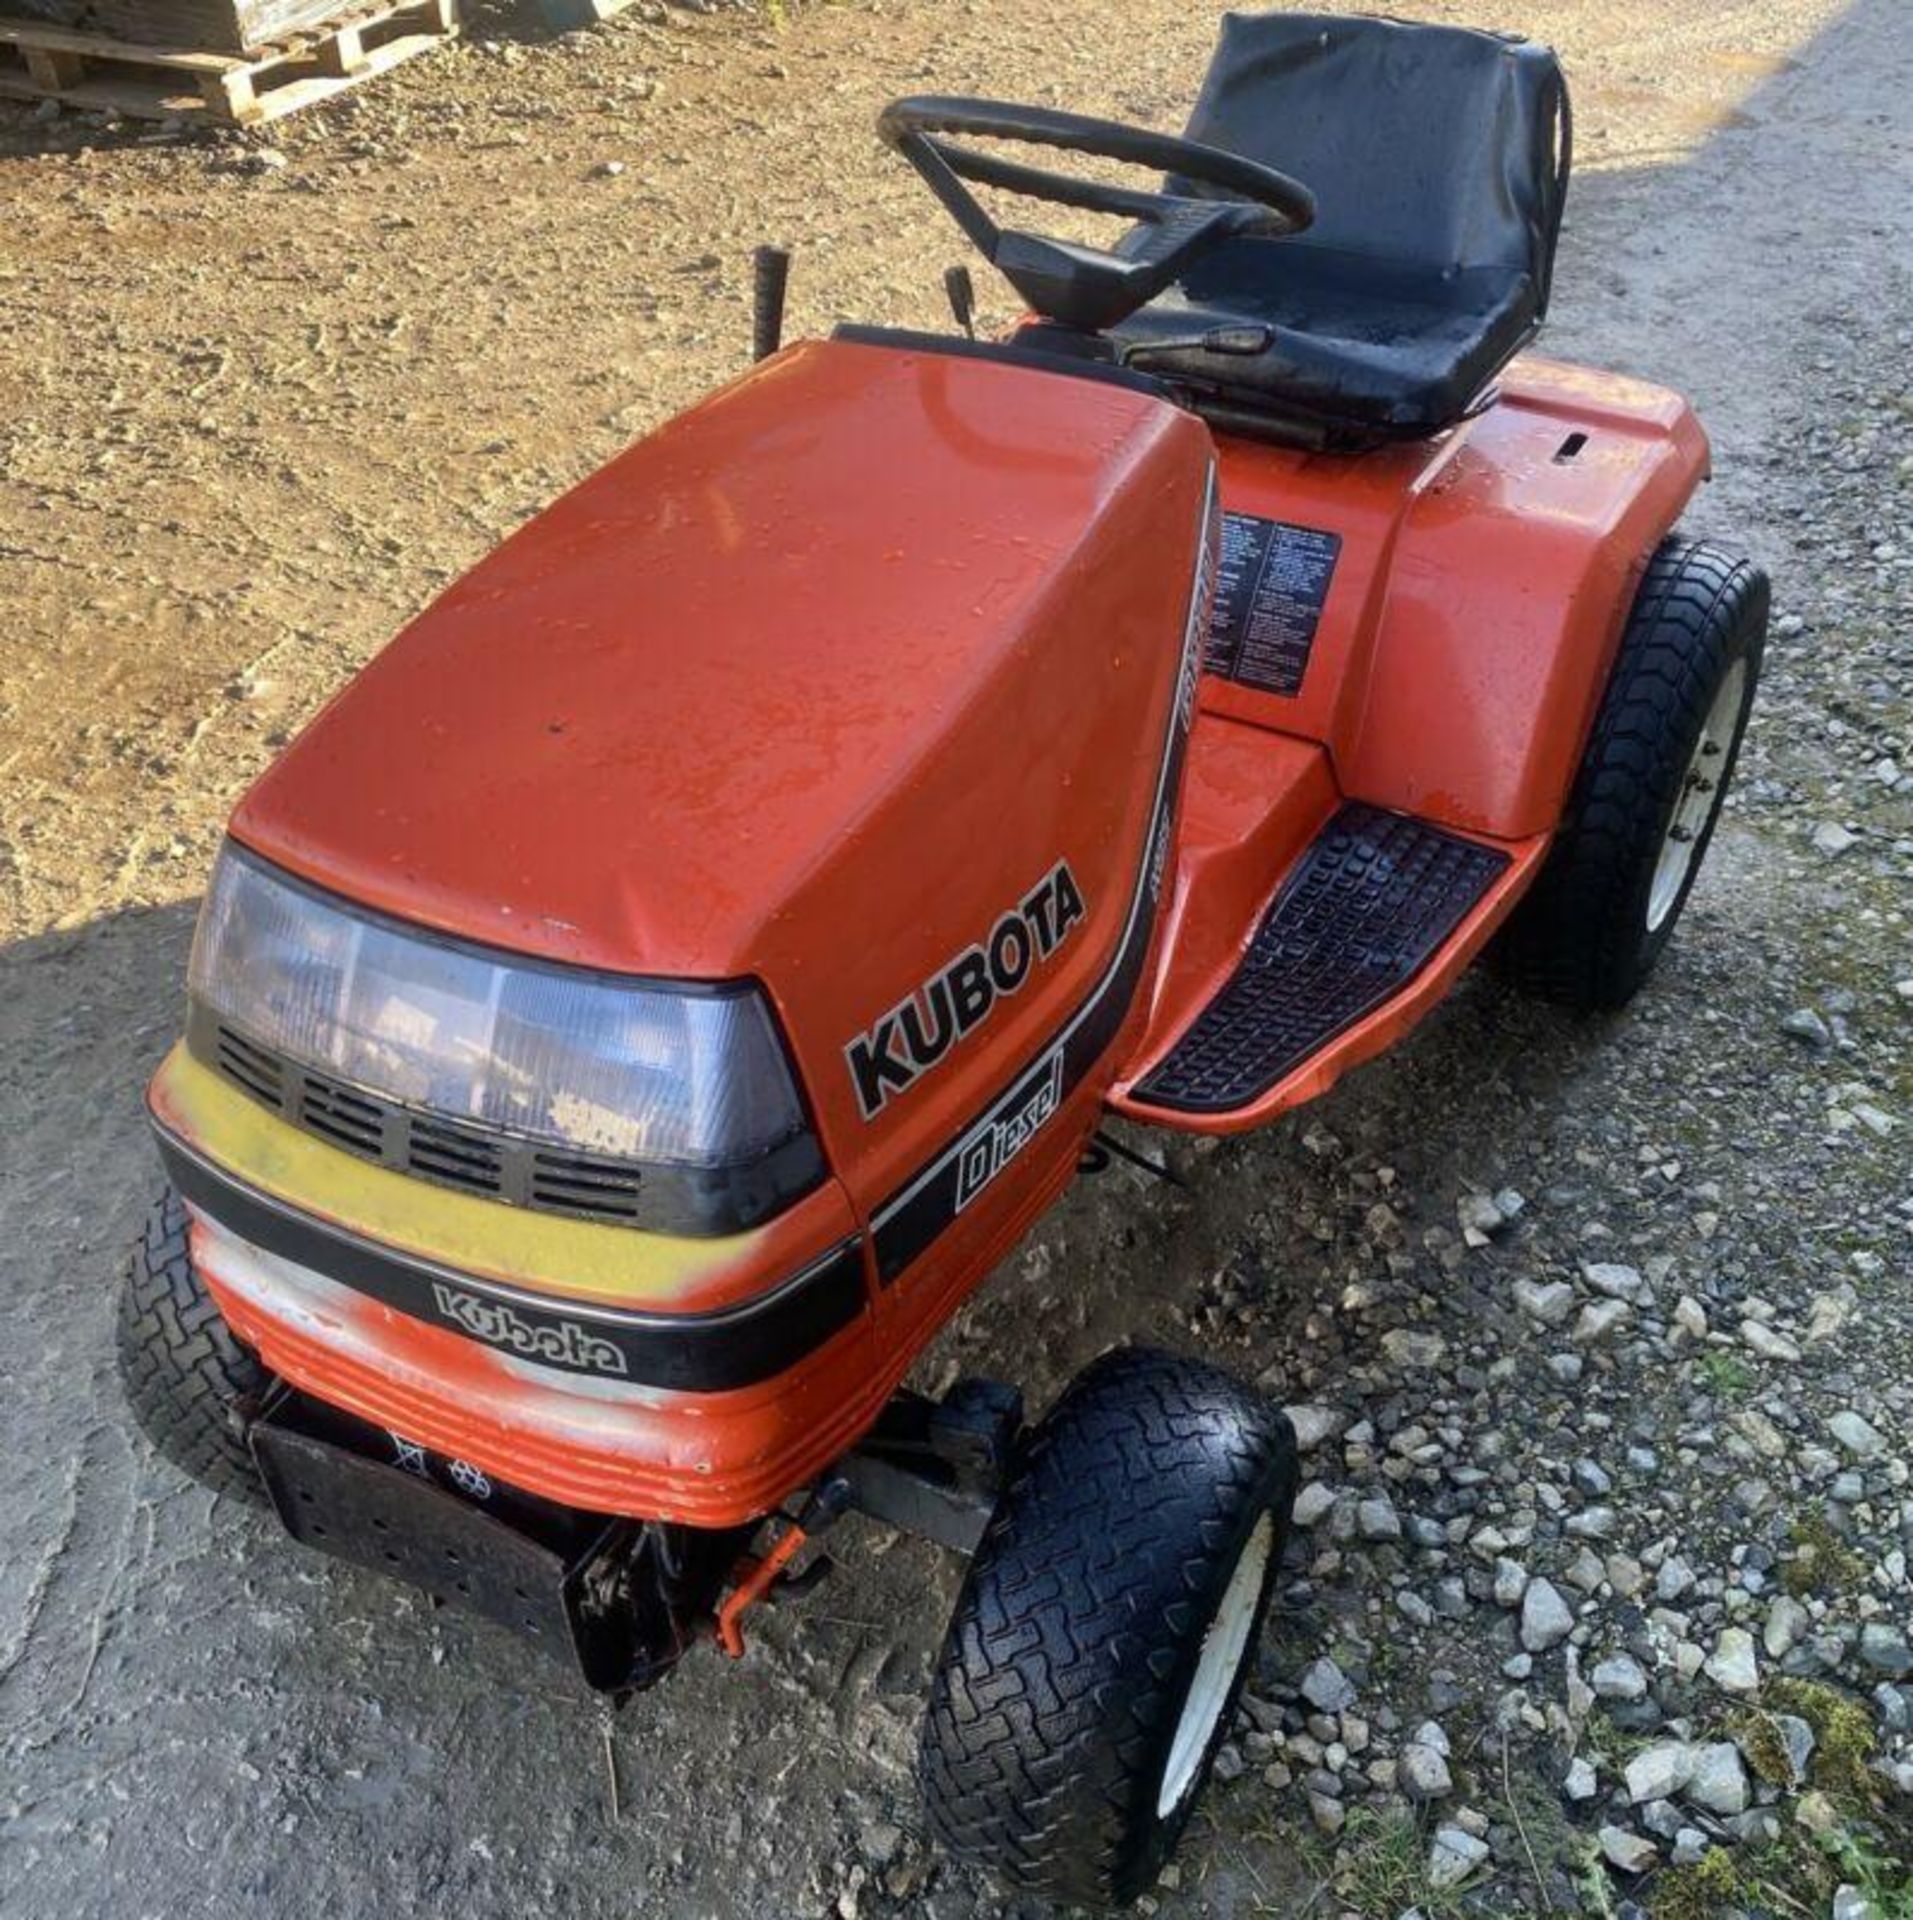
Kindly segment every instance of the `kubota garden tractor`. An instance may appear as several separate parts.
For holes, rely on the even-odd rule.
[[[1073,1178],[1105,1115],[1208,1134],[1270,1122],[1405,1034],[1491,942],[1516,979],[1581,1009],[1626,1002],[1669,939],[1710,838],[1756,689],[1768,595],[1759,571],[1673,530],[1709,459],[1694,413],[1668,390],[1526,355],[1544,311],[1570,166],[1567,92],[1543,47],[1452,27],[1281,14],[1231,17],[1185,138],[992,101],[903,99],[879,125],[1029,310],[1005,339],[973,340],[961,271],[950,337],[857,326],[782,349],[600,470],[452,587],[339,695],[241,801],[211,880],[192,956],[186,1029],[149,1093],[169,1186],[132,1258],[121,1325],[127,1394],[160,1449],[212,1485],[262,1494],[296,1539],[460,1601],[569,1658],[607,1695],[645,1687],[703,1638],[740,1652],[741,1622],[837,1515],[858,1508],[970,1556],[922,1735],[922,1787],[945,1841],[1033,1890],[1090,1902],[1131,1898],[1167,1858],[1227,1730],[1281,1562],[1297,1471],[1280,1409],[1200,1360],[1129,1348],[1099,1359],[1032,1425],[1013,1386],[975,1380],[934,1401],[902,1385],[923,1346]],[[1111,251],[996,223],[975,188],[1126,222]],[[1145,170],[1119,187],[1080,156]]]

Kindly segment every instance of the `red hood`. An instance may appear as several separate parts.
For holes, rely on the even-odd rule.
[[[622,971],[714,978],[744,970],[759,933],[874,809],[900,796],[1018,645],[1045,628],[1041,609],[1080,557],[1112,492],[1187,466],[1162,458],[1162,442],[1190,425],[1164,404],[1124,387],[952,356],[813,342],[788,351],[616,458],[455,584],[346,688],[247,796],[232,823],[243,843],[322,886],[398,916],[492,944]]]

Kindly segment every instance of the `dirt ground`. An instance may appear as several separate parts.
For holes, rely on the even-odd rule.
[[[958,241],[869,129],[882,101],[906,90],[977,92],[1177,125],[1213,39],[1213,12],[1170,0],[851,0],[761,16],[644,8],[588,34],[550,38],[529,9],[480,8],[465,41],[257,139],[197,141],[0,106],[0,1415],[11,1494],[0,1506],[0,1913],[28,1917],[409,1912],[692,1915],[997,1911],[995,1895],[925,1854],[908,1772],[918,1701],[958,1572],[928,1548],[856,1532],[837,1578],[767,1622],[746,1665],[697,1658],[611,1732],[623,1810],[611,1819],[604,1733],[590,1704],[499,1637],[298,1552],[156,1465],[119,1412],[109,1361],[113,1272],[157,1177],[140,1124],[141,1082],[175,1029],[193,908],[228,805],[290,734],[410,614],[542,503],[743,363],[750,246],[766,236],[794,245],[793,330],[854,318],[941,325],[939,278]],[[1492,21],[1552,40],[1574,83],[1580,143],[1549,350],[1662,378],[1693,396],[1714,437],[1718,473],[1694,520],[1769,564],[1783,615],[1745,786],[1651,1008],[1595,1041],[1480,985],[1414,1043],[1270,1137],[1192,1160],[1194,1198],[1173,1202],[1119,1174],[1071,1198],[946,1341],[967,1368],[1019,1373],[1036,1402],[1111,1339],[1213,1329],[1217,1276],[1259,1264],[1278,1278],[1249,1319],[1224,1300],[1241,1365],[1301,1367],[1295,1395],[1365,1407],[1372,1329],[1330,1339],[1365,1177],[1326,1137],[1389,1169],[1395,1208],[1419,1233],[1478,1183],[1567,1191],[1562,1218],[1635,1219],[1640,1145],[1692,1139],[1681,1190],[1711,1180],[1731,1285],[1782,1300],[1861,1254],[1883,1266],[1877,1334],[1782,1392],[1910,1432],[1908,1139],[1816,1146],[1813,1121],[1843,1073],[1913,1128],[1907,1065],[1909,808],[1913,743],[1907,648],[1913,29],[1904,0],[1506,0]],[[1192,1839],[1164,1912],[1289,1913],[1320,1897],[1319,1819],[1249,1774]],[[1373,1595],[1316,1566],[1268,1657],[1318,1653],[1342,1593],[1357,1624]],[[1779,1022],[1805,1000],[1853,1026],[1847,1062],[1810,1068]],[[1481,1896],[1485,1913],[1540,1903],[1540,1869]],[[1887,1548],[1877,1615],[1913,1614]],[[1382,1914],[1388,1895],[1346,1889],[1318,1910]],[[1395,3],[1399,13],[1476,21],[1480,5]],[[1855,830],[1837,865],[1813,834],[1828,822]],[[1567,1258],[1538,1238],[1511,1262]]]

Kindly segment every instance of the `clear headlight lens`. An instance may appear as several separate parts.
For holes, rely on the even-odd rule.
[[[746,1164],[803,1130],[803,1111],[776,1029],[761,994],[751,987],[671,988],[510,959],[386,921],[307,891],[230,845],[222,850],[199,921],[190,966],[190,992],[214,1016],[263,1046],[391,1100],[587,1151],[636,1160],[707,1168]]]

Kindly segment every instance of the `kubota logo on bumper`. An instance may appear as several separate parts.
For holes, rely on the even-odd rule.
[[[1086,912],[1086,903],[1066,861],[1060,861],[1018,907],[1001,915],[986,940],[965,950],[844,1050],[862,1115],[868,1121],[987,1018],[999,1000],[1020,990],[1035,965],[1050,958]]]
[[[628,1372],[625,1356],[616,1345],[597,1336],[575,1321],[560,1319],[541,1325],[526,1319],[507,1306],[439,1282],[433,1282],[434,1302],[442,1316],[462,1331],[486,1343],[505,1348],[528,1359],[556,1366],[623,1376]]]

